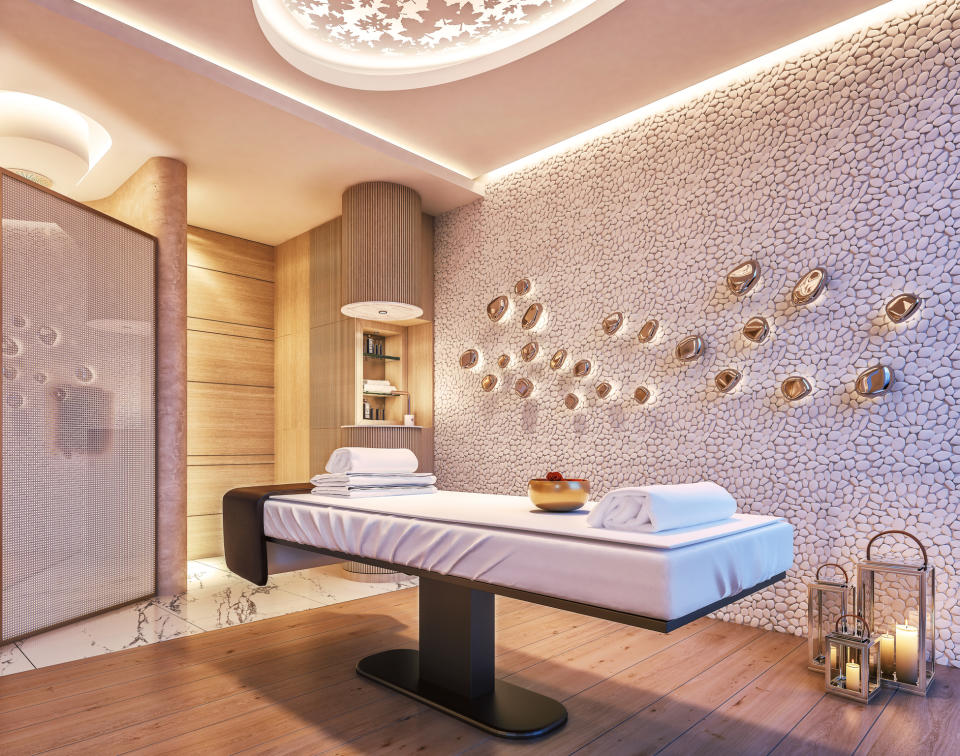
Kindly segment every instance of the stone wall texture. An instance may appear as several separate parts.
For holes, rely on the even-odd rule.
[[[960,5],[945,1],[853,36],[495,180],[482,200],[438,217],[436,241],[436,467],[443,488],[524,494],[527,479],[554,470],[591,479],[596,496],[623,485],[714,480],[735,494],[743,511],[783,516],[796,527],[796,563],[786,580],[717,614],[724,619],[792,632],[805,632],[805,584],[824,560],[854,565],[872,533],[889,528],[909,528],[926,543],[939,574],[937,645],[939,660],[960,665],[960,528],[957,481],[960,471],[960,93]],[[880,362],[894,369],[895,384],[885,396],[865,400],[852,390],[857,373]],[[818,264],[828,270],[828,291],[810,307],[793,306],[789,292],[804,273]],[[763,279],[749,294],[737,298],[724,286],[725,273],[749,257],[760,261]],[[884,316],[884,304],[900,291],[921,295],[924,305],[909,322],[895,326]],[[780,383],[790,374],[806,375],[815,386],[812,396],[792,405],[779,394]],[[695,332],[706,342],[704,357],[684,366],[672,354],[678,340]],[[769,318],[772,334],[764,344],[751,344],[739,330],[755,314]],[[520,315],[535,300],[545,306],[546,322],[534,333],[520,329]],[[511,294],[512,310],[497,324],[487,319],[484,306],[497,294]],[[729,366],[744,373],[734,393],[718,394],[712,376]],[[661,322],[659,342],[639,344],[636,331],[648,317]],[[627,321],[615,336],[603,335],[601,319],[619,309]],[[596,368],[587,379],[574,379],[570,365],[579,358],[593,359]],[[481,365],[464,371],[457,358],[468,347],[481,351]],[[534,396],[521,400],[510,388],[522,376],[534,382]],[[551,371],[548,357],[561,346],[571,354],[562,371]],[[540,357],[522,363],[518,350],[531,339],[540,342]],[[531,294],[515,298],[512,284],[524,276],[533,281]],[[638,406],[632,392],[641,383],[654,391],[651,402]],[[482,392],[479,379],[488,372],[501,378],[494,392]],[[583,395],[581,408],[569,412],[562,399],[570,391]],[[594,387],[602,379],[615,385],[614,395],[599,400]],[[495,363],[501,352],[513,356],[506,370]]]

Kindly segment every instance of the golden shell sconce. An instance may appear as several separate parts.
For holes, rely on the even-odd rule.
[[[590,374],[593,366],[589,360],[584,359],[576,362],[573,368],[573,375],[578,378],[583,378]]]
[[[524,378],[519,378],[514,385],[514,391],[519,397],[524,399],[529,397],[533,392],[534,387],[532,382],[528,379]]]
[[[650,319],[642,325],[638,333],[638,340],[642,343],[648,343],[653,341],[657,334],[660,325],[656,319]]]
[[[531,288],[531,282],[527,277],[522,279],[518,280],[514,286],[514,292],[517,297],[523,296],[530,292]]]
[[[535,359],[539,352],[539,347],[538,342],[533,341],[528,343],[521,348],[520,353],[521,359],[526,362],[530,362]]]
[[[816,267],[805,274],[798,282],[793,289],[791,297],[794,304],[798,306],[808,305],[817,299],[822,293],[825,287],[827,278],[826,271],[823,267]]]
[[[602,328],[605,334],[612,335],[619,331],[624,322],[624,317],[622,312],[617,311],[607,316],[602,322]]]
[[[483,377],[480,382],[481,387],[483,391],[488,392],[492,391],[496,387],[498,380],[496,376],[491,374],[488,374]]]
[[[502,370],[508,367],[511,361],[510,355],[506,354],[501,354],[497,360],[497,364]]]
[[[751,259],[739,265],[729,272],[726,277],[726,282],[727,286],[731,292],[738,296],[742,296],[751,290],[759,280],[760,268],[758,261]]]
[[[638,386],[635,390],[633,395],[635,400],[640,404],[645,404],[649,400],[651,396],[651,392],[647,388],[643,386]]]
[[[491,321],[497,322],[503,318],[509,307],[509,301],[507,297],[502,294],[494,299],[487,305],[486,312]]]
[[[858,394],[865,397],[882,395],[888,391],[893,381],[893,373],[889,367],[881,365],[877,365],[861,373],[857,378],[855,384],[855,388]]]
[[[573,393],[569,393],[565,395],[563,402],[565,407],[569,410],[574,410],[578,408],[580,404],[580,397]]]
[[[611,394],[613,390],[613,386],[608,382],[604,381],[597,384],[595,388],[596,393],[599,399],[605,399]]]
[[[809,395],[812,390],[812,385],[807,379],[801,376],[794,375],[789,377],[782,382],[781,387],[781,394],[789,401],[797,401]]]
[[[538,324],[543,312],[543,306],[539,303],[532,303],[527,309],[521,319],[521,327],[525,330],[529,330],[533,328]]]
[[[734,369],[724,369],[715,376],[714,381],[717,390],[722,393],[727,393],[733,390],[740,381],[742,376],[740,372]]]
[[[691,362],[696,360],[702,355],[704,346],[701,337],[697,335],[692,335],[685,338],[676,345],[675,352],[676,358],[682,362]]]
[[[895,323],[900,323],[906,320],[917,311],[922,301],[917,296],[905,293],[901,293],[888,302],[885,307],[885,311],[888,318]]]
[[[550,368],[554,370],[559,370],[564,364],[568,354],[566,349],[561,348],[556,351],[551,358],[549,364]]]
[[[767,338],[769,334],[769,325],[767,320],[762,317],[751,317],[744,325],[742,329],[743,336],[750,341],[759,344],[764,342]]]
[[[464,369],[471,369],[477,365],[479,361],[479,353],[474,349],[469,349],[462,353],[459,359],[460,367]]]

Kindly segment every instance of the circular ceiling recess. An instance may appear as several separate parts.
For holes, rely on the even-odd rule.
[[[340,86],[368,90],[397,90],[419,88],[451,82],[497,68],[534,52],[574,32],[620,4],[624,0],[253,0],[255,13],[263,33],[278,53],[292,65],[316,78]]]

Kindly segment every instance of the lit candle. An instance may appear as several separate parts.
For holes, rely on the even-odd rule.
[[[889,633],[885,633],[880,636],[880,658],[881,676],[888,678],[892,678],[895,668],[895,642],[894,635]]]
[[[845,670],[845,686],[847,690],[860,691],[861,684],[860,675],[860,665],[852,662],[847,662]]]
[[[896,624],[895,653],[895,665],[897,681],[909,684],[917,684],[919,671],[919,639],[918,630],[916,626]]]

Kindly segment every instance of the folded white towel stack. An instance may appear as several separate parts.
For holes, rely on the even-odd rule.
[[[397,391],[396,387],[389,381],[376,379],[364,379],[363,386],[364,393],[392,394]]]
[[[736,511],[736,500],[722,487],[710,481],[690,484],[668,485],[656,485],[618,489],[610,492],[594,507],[587,519],[587,524],[592,527],[641,532],[656,532],[694,526],[731,518]]]
[[[326,466],[328,473],[314,476],[310,481],[314,486],[312,493],[321,495],[353,498],[364,497],[436,493],[435,476],[429,473],[415,473],[419,463],[414,453],[406,449],[383,449],[351,447],[334,450]]]

